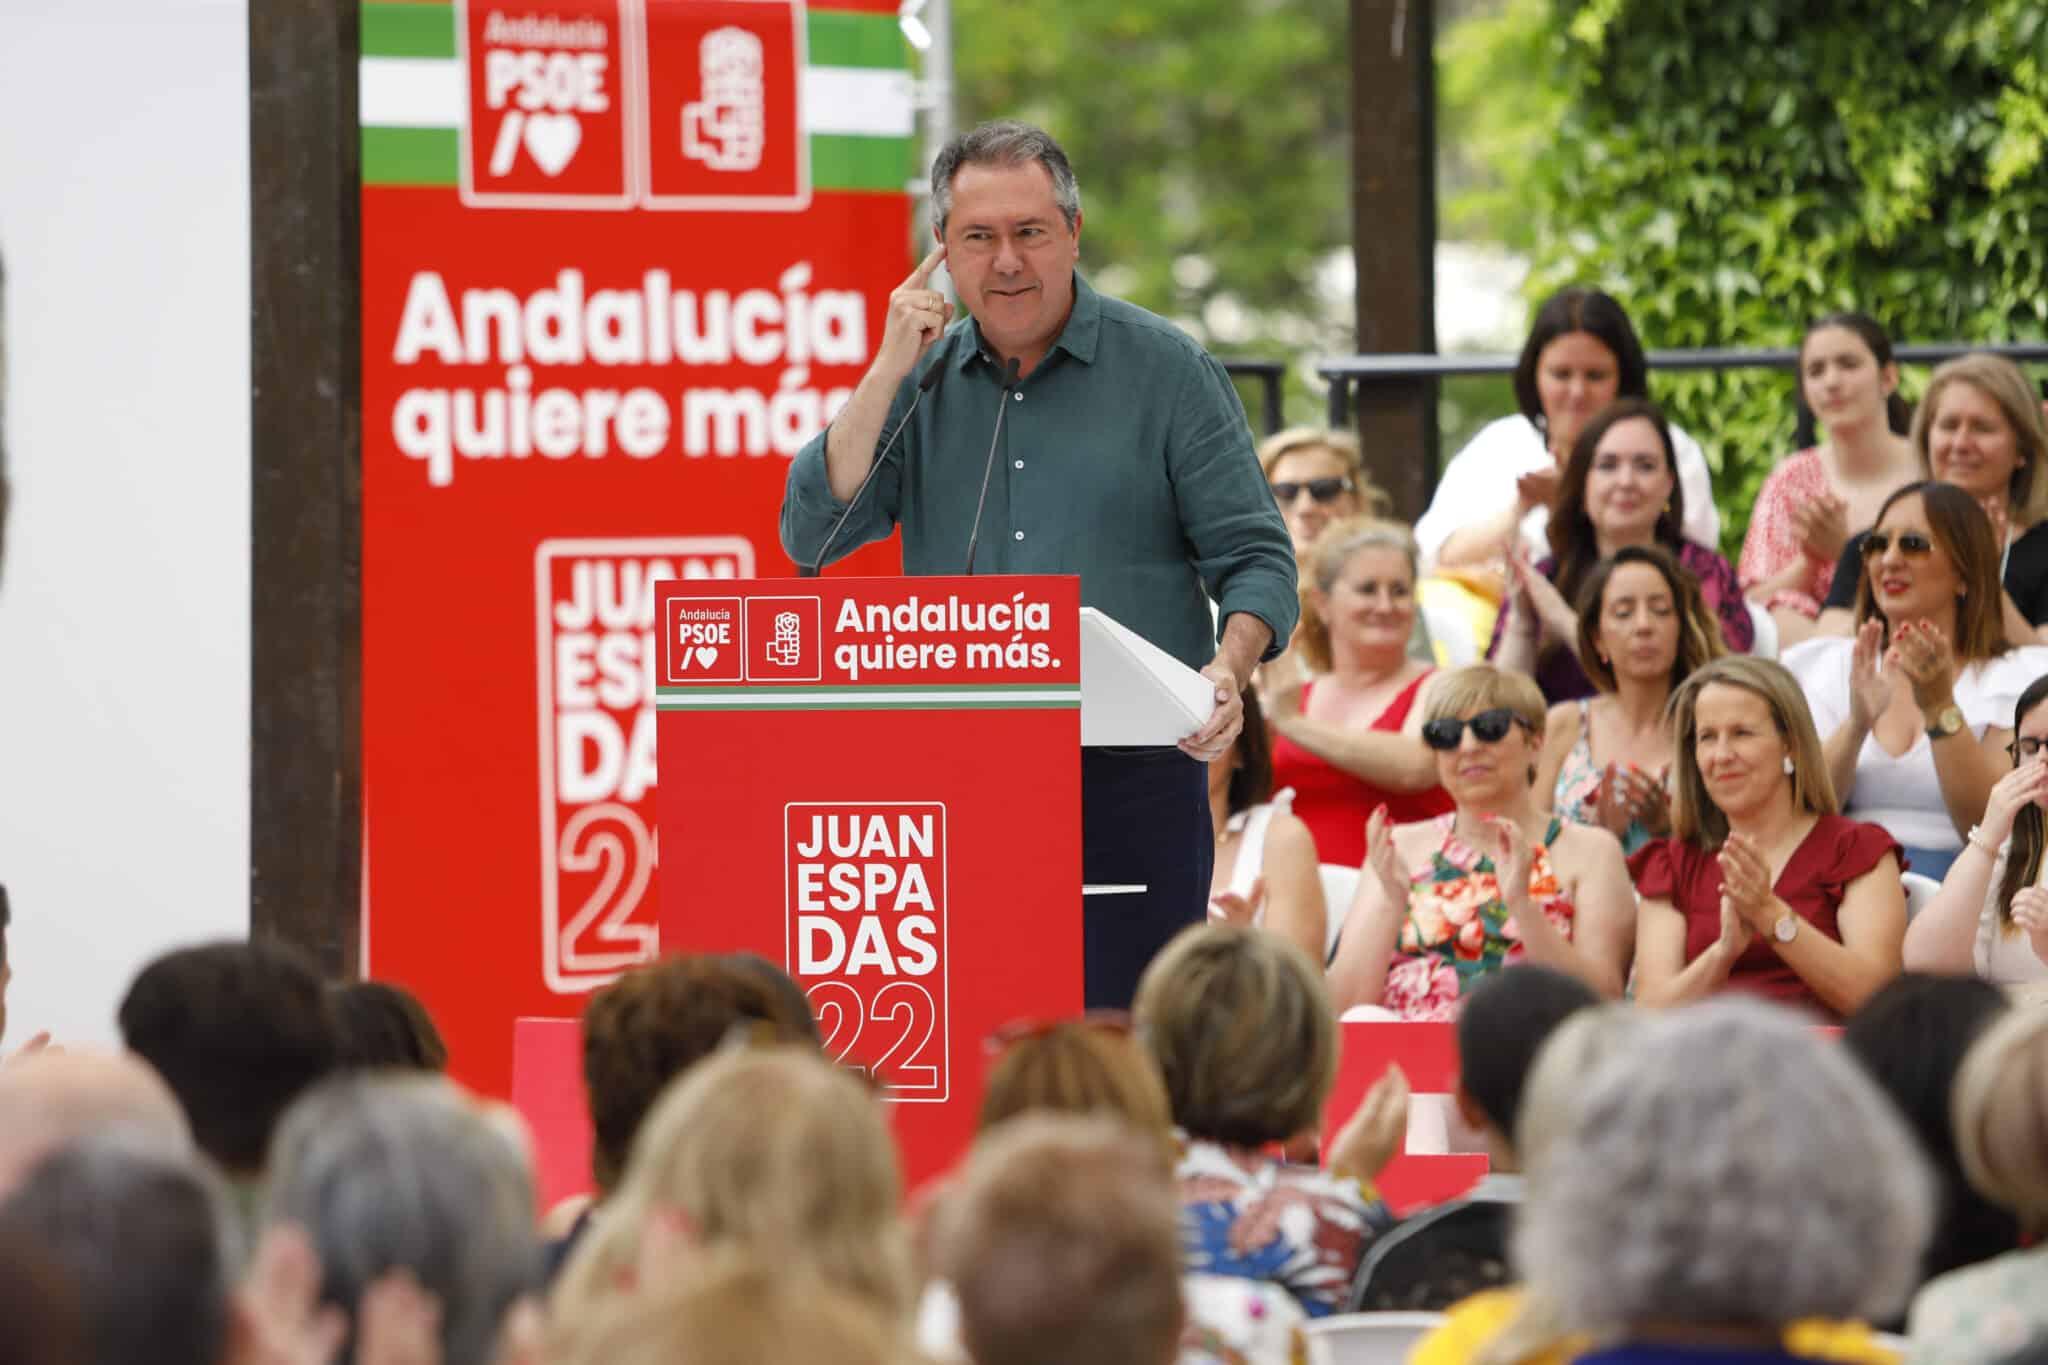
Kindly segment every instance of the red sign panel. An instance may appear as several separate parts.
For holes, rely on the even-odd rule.
[[[643,66],[648,111],[640,153],[646,204],[659,208],[802,209],[810,199],[808,148],[803,129],[801,73],[804,69],[804,14],[795,0],[701,0],[686,7],[670,7],[648,12]]]
[[[628,117],[629,38],[622,0],[465,0],[459,7],[458,34],[464,46],[469,116],[462,142],[464,200],[479,206],[625,208],[631,197]]]

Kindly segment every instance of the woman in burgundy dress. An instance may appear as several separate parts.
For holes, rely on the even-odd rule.
[[[1366,821],[1377,806],[1386,805],[1395,824],[1423,820],[1453,809],[1419,733],[1433,667],[1406,654],[1416,617],[1416,548],[1410,531],[1394,522],[1350,518],[1330,525],[1316,542],[1307,564],[1298,650],[1316,675],[1311,681],[1269,665],[1260,675],[1261,698],[1273,736],[1273,786],[1294,791],[1293,811],[1310,827],[1320,863],[1359,868],[1364,862]]]
[[[1899,845],[1883,828],[1839,816],[1826,761],[1802,693],[1791,674],[1774,662],[1738,656],[1720,659],[1699,670],[1674,694],[1674,834],[1646,845],[1629,860],[1640,902],[1635,965],[1637,999],[1648,1005],[1677,1004],[1728,989],[1747,990],[1839,1021],[1899,972],[1906,919]]]

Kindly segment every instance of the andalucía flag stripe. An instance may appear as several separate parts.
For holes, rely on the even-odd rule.
[[[901,192],[914,171],[912,80],[904,65],[904,41],[891,15],[810,9],[807,14],[803,102],[813,189]],[[366,0],[362,6],[359,112],[362,136],[362,179],[365,184],[453,186],[459,182],[459,136],[465,113],[465,93],[456,40],[456,15],[453,5]]]
[[[1078,709],[1080,705],[1080,687],[1070,684],[953,685],[847,686],[724,686],[660,687],[656,698],[656,710],[794,710],[845,709],[849,710]]]

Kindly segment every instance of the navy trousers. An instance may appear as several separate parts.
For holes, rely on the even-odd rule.
[[[1084,968],[1086,1005],[1092,1009],[1128,1008],[1143,970],[1161,947],[1183,928],[1205,920],[1214,858],[1214,837],[1207,793],[1206,766],[1175,748],[1091,748],[1082,748],[1083,878],[1088,883],[1143,884],[1144,893],[1089,896],[1084,900]]]

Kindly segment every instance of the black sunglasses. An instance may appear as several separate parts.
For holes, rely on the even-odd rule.
[[[1919,557],[1931,554],[1935,547],[1930,538],[1917,532],[1904,532],[1897,537],[1898,548],[1903,555]],[[1888,533],[1873,531],[1866,534],[1861,544],[1861,555],[1866,561],[1881,558],[1890,548],[1894,540]]]
[[[1320,477],[1304,481],[1286,481],[1274,482],[1270,486],[1278,504],[1285,505],[1292,503],[1302,491],[1306,490],[1315,503],[1328,503],[1353,490],[1354,485],[1350,477]]]
[[[1446,717],[1428,721],[1421,730],[1423,741],[1434,750],[1449,752],[1458,748],[1465,728],[1468,724],[1477,739],[1488,744],[1500,742],[1515,724],[1527,725],[1526,721],[1509,708],[1501,707],[1482,712],[1466,720]]]

